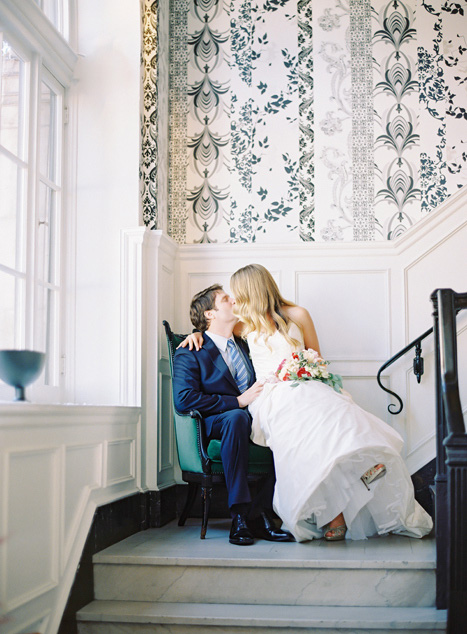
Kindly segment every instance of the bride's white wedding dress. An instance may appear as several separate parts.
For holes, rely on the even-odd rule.
[[[253,420],[251,437],[255,443],[270,447],[274,454],[276,481],[273,504],[276,512],[298,542],[323,536],[322,527],[342,511],[348,528],[346,537],[350,539],[364,539],[368,536],[391,532],[421,538],[432,529],[432,519],[415,500],[412,481],[400,454],[403,443],[398,433],[375,416],[359,407],[346,392],[339,394],[331,387],[319,381],[305,381],[293,388],[290,382],[267,382],[262,393],[249,407]],[[248,335],[248,343],[257,378],[266,379],[293,350],[278,330],[266,343],[263,336]],[[367,470],[379,463],[386,464],[387,474],[370,484],[368,491],[360,478]],[[295,350],[303,349],[303,338],[298,327],[292,324],[290,335],[302,343]]]

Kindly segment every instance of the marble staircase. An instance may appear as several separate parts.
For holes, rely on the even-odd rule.
[[[174,522],[162,528],[141,532],[95,555],[94,562],[95,600],[77,614],[79,634],[157,634],[161,632],[173,634],[248,634],[292,634],[310,632],[317,634],[397,633],[424,634],[446,631],[446,612],[435,610],[435,544],[432,538],[418,540],[395,536],[378,537],[363,541],[330,543],[320,540],[304,543],[273,544],[260,539],[251,547],[230,546],[228,540],[229,520],[210,520],[206,541],[199,540],[199,521],[193,520],[180,529]]]

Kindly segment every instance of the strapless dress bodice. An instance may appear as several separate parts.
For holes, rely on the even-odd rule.
[[[300,343],[293,347],[278,330],[267,339],[263,334],[250,333],[247,338],[251,357],[254,367],[257,379],[261,380],[269,376],[276,371],[280,363],[291,355],[293,351],[302,350],[304,347],[303,336],[300,330],[296,324],[292,323],[289,329],[289,335]]]

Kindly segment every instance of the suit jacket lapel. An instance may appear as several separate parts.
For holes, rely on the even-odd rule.
[[[238,390],[238,386],[222,356],[219,351],[217,347],[214,343],[209,337],[205,337],[204,340],[203,346],[210,356],[214,364],[217,368],[228,381]]]

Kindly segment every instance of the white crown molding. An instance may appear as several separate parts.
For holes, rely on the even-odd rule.
[[[176,254],[180,247],[177,243],[162,230],[152,230],[145,227],[142,227],[135,231],[143,231],[143,249],[149,248],[150,249],[157,249],[173,258]]]

